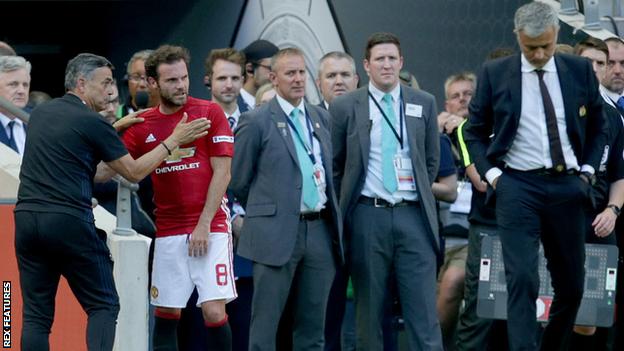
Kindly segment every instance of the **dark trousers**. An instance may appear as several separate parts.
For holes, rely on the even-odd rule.
[[[48,338],[54,317],[56,293],[61,275],[65,277],[71,289],[88,316],[87,333],[87,346],[89,351],[100,350],[112,350],[114,340],[116,321],[119,309],[119,303],[112,272],[113,265],[105,240],[105,235],[98,236],[94,225],[65,214],[21,211],[15,213],[16,232],[15,243],[23,301],[23,326],[21,343],[22,350],[29,351],[49,350]]]
[[[253,293],[249,346],[250,351],[276,350],[276,336],[281,316],[290,294],[293,316],[292,350],[324,350],[324,324],[328,296],[335,274],[336,266],[329,227],[325,220],[300,220],[297,233],[284,233],[284,235],[297,235],[296,244],[290,260],[282,266],[269,266],[254,262],[253,267],[254,295]]]
[[[605,237],[598,237],[595,233],[592,224],[597,215],[601,213],[604,207],[595,210],[586,208],[585,211],[586,215],[585,216],[586,219],[585,224],[585,242],[589,244],[615,245],[617,245],[616,235],[615,231],[609,235]]]
[[[487,350],[491,329],[495,320],[483,318],[477,316],[477,304],[481,249],[482,237],[496,235],[496,227],[492,226],[475,224],[471,223],[469,230],[469,237],[468,252],[466,261],[465,278],[464,307],[459,317],[457,331],[456,349],[459,351],[466,351],[470,350],[475,351]]]
[[[585,217],[583,209],[588,200],[589,185],[575,175],[547,176],[511,170],[506,170],[498,180],[496,192],[496,213],[503,253],[508,294],[507,308],[509,344],[512,351],[521,350],[537,350],[535,332],[537,328],[536,315],[536,301],[539,291],[538,254],[540,239],[543,245],[548,269],[551,275],[554,297],[550,308],[549,321],[542,338],[541,349],[550,351],[567,350],[569,340],[583,293],[584,284],[585,236]]]
[[[325,351],[341,351],[342,347],[342,328],[345,312],[347,288],[349,276],[346,266],[342,266],[337,269],[336,275],[330,291],[327,306],[325,326]]]
[[[238,297],[233,301],[226,305],[226,310],[232,332],[232,351],[247,351],[249,346],[249,335],[251,316],[251,311],[253,291],[253,277],[239,277],[236,281],[236,286]]]
[[[617,244],[619,251],[618,271],[617,273],[616,310],[614,330],[615,334],[614,346],[613,350],[620,350],[624,349],[624,216],[621,215],[617,221],[615,231]]]
[[[382,324],[390,274],[394,268],[405,325],[407,340],[410,350],[442,350],[441,332],[437,317],[435,292],[436,282],[436,254],[419,206],[410,206],[390,208],[378,208],[371,205],[358,203],[354,209],[351,220],[351,251],[350,264],[356,310],[357,350],[383,350]]]

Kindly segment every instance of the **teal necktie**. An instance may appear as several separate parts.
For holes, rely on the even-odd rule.
[[[298,117],[300,113],[300,109],[296,108],[291,112],[290,116],[296,130],[300,137],[294,137],[293,140],[295,144],[297,154],[303,183],[303,189],[302,193],[303,197],[303,201],[306,207],[311,210],[315,209],[319,201],[319,196],[316,184],[315,185],[313,170],[313,164],[304,146],[305,138],[307,134],[301,124]],[[312,150],[311,145],[307,149]]]
[[[393,193],[397,190],[397,183],[394,165],[394,157],[397,151],[397,139],[387,122],[385,120],[380,123],[382,123],[382,178],[384,187],[388,192]],[[390,122],[395,128],[396,125],[396,117],[394,111],[391,95],[387,93],[383,97],[383,109],[386,116]]]

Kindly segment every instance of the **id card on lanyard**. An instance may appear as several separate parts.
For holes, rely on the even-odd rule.
[[[396,153],[394,157],[393,162],[397,184],[397,190],[402,191],[415,191],[416,189],[412,162],[408,154],[403,152],[404,135],[403,137],[404,111],[403,100],[401,91],[399,99],[399,133],[397,131],[380,105],[369,90],[368,94],[380,112],[383,118],[390,128],[398,141],[401,149],[401,152]]]
[[[304,140],[295,126],[291,119],[286,116],[286,120],[289,125],[296,135],[298,140],[301,144],[305,150],[313,165],[313,171],[314,181],[317,188],[320,193],[322,189],[325,189],[326,184],[325,171],[322,165],[321,160],[317,160],[314,154],[314,136],[312,131],[313,126],[310,118],[306,110],[305,118],[306,124],[308,128],[308,137],[310,144],[308,145]]]
[[[416,189],[413,170],[412,162],[410,158],[397,154],[394,158],[394,164],[395,172],[397,183],[397,190],[402,191],[415,191]]]

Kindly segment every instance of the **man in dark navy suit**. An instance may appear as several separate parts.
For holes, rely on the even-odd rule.
[[[205,81],[210,88],[213,101],[217,103],[224,111],[232,130],[237,126],[241,113],[247,111],[247,106],[241,103],[240,92],[243,83],[245,60],[244,54],[232,48],[212,49],[205,61],[206,76]],[[248,350],[249,331],[251,312],[251,304],[253,292],[252,262],[238,255],[234,255],[234,270],[238,298],[225,306],[226,307],[233,336],[232,351],[238,351]],[[228,190],[228,208],[230,206],[232,231],[234,238],[234,246],[236,247],[243,223],[245,212],[232,193]]]
[[[487,62],[481,72],[476,93],[471,102],[469,121],[465,133],[471,155],[479,172],[489,182],[489,201],[496,195],[496,212],[505,265],[508,295],[507,309],[510,350],[537,350],[536,301],[539,289],[538,262],[539,242],[543,244],[555,294],[550,307],[549,318],[541,343],[541,350],[566,350],[583,293],[584,281],[584,205],[589,199],[590,184],[595,178],[606,137],[603,127],[602,103],[595,74],[588,60],[563,54],[554,55],[559,27],[557,11],[542,2],[532,2],[519,8],[515,16],[515,30],[521,54]]]
[[[28,102],[31,76],[30,78],[31,64],[20,56],[0,56],[0,96],[17,107],[24,108]],[[26,126],[22,121],[12,114],[4,109],[0,108],[0,142],[6,145],[19,154],[23,154],[26,136]]]
[[[621,38],[614,37],[606,39],[605,42],[609,51],[609,56],[605,74],[605,78],[602,82],[601,92],[604,98],[619,111],[621,115],[624,115],[624,98],[622,95],[624,92],[624,43]]]

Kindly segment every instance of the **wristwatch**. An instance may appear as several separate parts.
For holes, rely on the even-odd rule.
[[[621,208],[614,204],[610,204],[606,206],[606,207],[611,209],[617,217],[618,216],[619,216],[621,212]]]
[[[595,174],[591,173],[587,171],[582,171],[584,172],[580,172],[580,177],[585,178],[584,180],[585,180],[592,186],[594,186],[596,182],[596,178]]]

